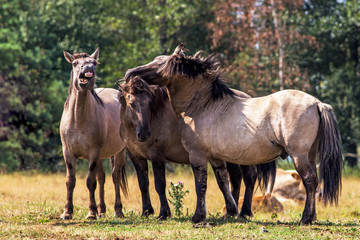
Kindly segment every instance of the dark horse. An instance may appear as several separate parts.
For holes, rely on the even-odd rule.
[[[176,49],[172,55],[156,57],[153,61],[145,65],[128,70],[125,77],[125,81],[129,81],[132,77],[139,76],[149,83],[167,87],[173,108],[179,120],[179,127],[181,134],[181,140],[185,148],[190,153],[190,160],[196,181],[197,203],[195,214],[192,219],[195,222],[203,221],[206,216],[205,202],[207,167],[207,163],[217,159],[239,164],[251,165],[269,162],[282,155],[290,155],[297,171],[301,177],[305,187],[307,195],[301,223],[309,224],[316,220],[315,196],[318,183],[316,168],[316,159],[319,155],[320,167],[320,181],[324,182],[323,191],[324,202],[337,203],[341,187],[341,178],[342,158],[340,134],[335,115],[330,105],[324,103],[312,96],[301,91],[285,90],[264,97],[254,98],[240,98],[223,83],[222,70],[216,55],[211,55],[205,58],[194,57],[185,55],[182,43]]]
[[[182,145],[179,131],[177,118],[172,108],[166,88],[155,85],[150,85],[136,76],[127,83],[119,84],[120,90],[119,99],[122,107],[120,114],[121,123],[120,132],[121,137],[126,145],[130,156],[137,172],[138,180],[142,195],[143,209],[143,215],[154,214],[149,195],[149,185],[147,159],[152,162],[155,180],[155,187],[160,199],[161,205],[159,218],[164,219],[171,215],[167,200],[165,190],[166,185],[165,174],[165,160],[177,163],[186,164],[190,164],[189,159],[189,155]],[[234,200],[228,196],[224,195],[237,204],[239,199],[240,186],[243,173],[246,188],[245,195],[245,200],[241,210],[240,217],[252,216],[251,207],[252,195],[257,175],[260,183],[262,179],[265,186],[270,178],[275,179],[275,164],[271,163],[266,167],[262,166],[257,168],[253,166],[240,166],[236,164],[227,163],[227,168],[229,172],[232,189],[232,196]],[[227,179],[222,179],[220,176],[224,162],[219,166],[211,162],[215,174],[219,184],[228,184]],[[247,94],[235,90],[238,96],[248,98]]]
[[[90,201],[88,218],[95,219],[100,215],[105,213],[106,207],[104,200],[104,192],[105,174],[101,159],[112,157],[111,160],[113,181],[115,188],[115,208],[116,216],[123,217],[120,195],[120,187],[126,195],[125,157],[125,146],[119,135],[120,121],[119,117],[120,113],[120,104],[117,97],[118,91],[114,89],[106,88],[94,88],[95,84],[95,70],[99,53],[99,48],[91,55],[84,53],[77,53],[73,55],[64,51],[65,59],[72,64],[72,69],[70,77],[69,95],[65,103],[60,125],[60,132],[64,157],[66,165],[67,173],[66,185],[67,187],[67,201],[64,212],[60,218],[71,219],[73,212],[73,192],[76,181],[76,160],[80,158],[89,159],[89,170],[86,183],[89,190],[89,195]],[[96,177],[99,184],[99,194],[100,198],[99,213],[97,209],[94,193],[96,188]]]

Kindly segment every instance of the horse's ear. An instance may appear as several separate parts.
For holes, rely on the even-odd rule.
[[[96,60],[97,61],[98,61],[99,53],[99,47],[98,47],[93,54],[92,53],[90,57]]]
[[[64,52],[64,56],[66,60],[70,63],[72,63],[74,59],[74,56],[69,53],[65,51]]]
[[[294,172],[292,172],[291,175],[295,180],[300,181],[301,179],[300,175],[298,173]]]
[[[121,81],[117,81],[115,84],[119,87],[119,91],[123,91],[122,81],[121,83]]]
[[[144,84],[142,80],[138,77],[135,77],[132,82],[131,85],[131,87],[137,90],[138,91],[139,91],[143,90],[144,86]]]
[[[173,55],[178,55],[183,54],[184,46],[183,42],[182,44],[181,42],[176,48],[174,51]]]

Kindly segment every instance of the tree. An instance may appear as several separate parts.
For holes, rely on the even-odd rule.
[[[219,1],[215,7],[216,11],[216,21],[211,25],[214,30],[213,43],[217,51],[223,52],[230,77],[231,77],[233,86],[237,86],[253,95],[260,95],[267,94],[280,89],[287,88],[294,88],[304,90],[308,88],[307,75],[307,69],[301,66],[299,57],[303,48],[316,48],[315,38],[302,32],[304,26],[300,20],[303,13],[302,8],[302,1],[288,1],[272,0],[268,1],[256,0],[240,0],[236,1],[230,0]]]
[[[359,0],[351,0],[339,2],[335,1],[306,1],[305,10],[308,13],[305,19],[309,27],[308,32],[315,37],[320,44],[320,48],[315,52],[310,52],[308,59],[313,59],[308,62],[309,76],[310,81],[313,87],[313,93],[318,95],[319,98],[332,105],[334,109],[339,122],[345,155],[345,161],[352,167],[357,166],[357,147],[360,142],[360,87],[359,54],[360,32],[360,21]]]

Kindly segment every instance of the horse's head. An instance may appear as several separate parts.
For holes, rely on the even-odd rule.
[[[189,78],[193,79],[200,75],[204,74],[208,69],[213,69],[217,68],[218,64],[214,59],[214,54],[207,58],[201,58],[201,52],[196,53],[194,56],[186,56],[185,53],[186,49],[185,49],[183,44],[180,44],[175,50],[172,55],[162,55],[157,57],[151,62],[145,65],[140,66],[127,70],[125,77],[125,82],[132,78],[136,76],[140,77],[150,84],[157,84],[161,86],[166,86],[168,87],[175,81],[179,78]]]
[[[67,61],[72,64],[72,75],[71,77],[73,86],[79,91],[84,91],[93,89],[95,85],[96,65],[98,64],[99,48],[97,48],[95,52],[90,55],[86,53],[75,53],[72,55],[64,50],[64,56]]]
[[[184,45],[181,43],[175,50],[172,55],[162,55],[155,57],[155,59],[149,63],[145,65],[140,66],[127,70],[124,78],[126,82],[130,79],[136,76],[140,77],[150,84],[157,84],[161,86],[167,86],[169,83],[169,74],[164,73],[164,67],[166,68],[169,64],[173,63],[173,58],[179,58],[185,56],[184,51]]]
[[[122,104],[122,108],[126,108],[125,111],[125,117],[131,120],[132,124],[136,130],[135,134],[139,142],[143,142],[147,140],[150,136],[149,127],[149,122],[151,119],[151,108],[153,92],[154,91],[153,86],[151,86],[139,77],[130,78],[129,81],[118,85],[121,91],[120,96],[120,100]]]
[[[158,70],[164,65],[169,56],[163,55],[159,56],[157,56],[154,60],[149,63],[145,65],[140,66],[127,70],[127,71],[124,78],[126,82],[130,81],[133,77],[138,76],[140,77],[150,84],[157,84],[162,86],[166,86],[167,82],[166,79],[162,78]]]

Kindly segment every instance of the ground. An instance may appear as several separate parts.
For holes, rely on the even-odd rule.
[[[298,225],[304,205],[285,205],[285,212],[274,215],[270,213],[257,212],[253,218],[246,221],[232,218],[224,220],[221,215],[221,211],[224,201],[221,193],[217,186],[214,176],[210,174],[208,179],[207,202],[208,215],[206,223],[195,225],[189,220],[195,209],[196,197],[194,189],[194,181],[192,175],[188,173],[176,174],[169,174],[167,178],[167,187],[171,181],[176,182],[181,181],[190,192],[185,198],[182,218],[174,218],[164,221],[157,221],[155,215],[148,218],[140,217],[141,207],[141,197],[135,174],[128,176],[130,196],[126,199],[122,196],[123,205],[126,217],[122,219],[115,218],[113,209],[114,195],[111,177],[107,176],[105,189],[107,208],[106,216],[95,221],[85,220],[88,209],[88,194],[84,176],[78,176],[74,196],[74,219],[67,221],[59,219],[64,208],[66,195],[65,174],[48,175],[40,174],[18,174],[0,174],[0,239],[327,239],[357,239],[360,235],[360,178],[343,178],[343,189],[338,206],[325,207],[322,203],[317,203],[317,222],[310,226]],[[152,202],[157,215],[159,212],[159,200],[154,188],[153,180],[151,177],[150,182]]]

